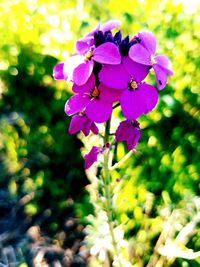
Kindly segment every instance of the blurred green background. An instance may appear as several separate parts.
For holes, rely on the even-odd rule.
[[[113,172],[113,182],[120,176],[120,191],[116,200],[118,221],[125,226],[125,235],[134,251],[132,261],[133,266],[145,266],[149,261],[158,238],[165,224],[169,223],[172,227],[171,231],[165,239],[176,240],[177,234],[192,220],[195,226],[182,244],[195,251],[200,250],[200,234],[197,217],[200,211],[199,195],[200,157],[200,114],[199,110],[200,102],[200,1],[153,0],[149,1],[139,0],[105,0],[64,0],[60,1],[42,0],[1,0],[0,5],[0,155],[0,188],[8,188],[13,198],[20,199],[25,196],[29,196],[25,209],[26,215],[35,220],[49,209],[52,216],[45,220],[43,227],[48,235],[53,236],[60,230],[66,213],[76,215],[83,223],[87,222],[86,216],[93,212],[85,186],[88,182],[83,169],[83,162],[80,148],[84,145],[75,137],[67,134],[69,122],[63,111],[65,102],[71,94],[70,88],[64,81],[54,81],[52,77],[52,69],[58,61],[63,61],[73,53],[75,40],[91,30],[100,22],[104,22],[109,19],[119,19],[122,23],[121,28],[124,35],[128,34],[133,35],[142,30],[150,30],[156,35],[158,44],[157,52],[167,55],[171,59],[175,75],[169,78],[168,86],[159,93],[159,104],[153,112],[141,118],[142,136],[136,150],[140,152],[119,170]],[[177,259],[165,266],[199,266],[199,259]],[[116,160],[120,160],[127,150],[121,143],[117,150]]]

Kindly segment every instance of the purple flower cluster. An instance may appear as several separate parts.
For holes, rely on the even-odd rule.
[[[98,129],[96,123],[104,123],[110,118],[115,104],[119,101],[125,121],[121,122],[116,132],[116,142],[125,141],[129,150],[134,149],[141,135],[139,124],[137,120],[142,114],[146,114],[152,110],[156,105],[158,100],[158,93],[156,88],[144,81],[151,69],[153,69],[156,77],[157,88],[160,90],[164,88],[167,82],[167,75],[173,75],[170,61],[165,55],[155,55],[156,51],[156,39],[152,33],[148,32],[140,32],[131,39],[127,36],[123,38],[120,30],[113,35],[111,31],[119,26],[120,22],[116,20],[110,20],[104,24],[98,26],[84,37],[76,42],[76,53],[65,62],[57,64],[53,71],[54,79],[58,80],[62,79],[73,83],[72,90],[75,94],[66,102],[65,109],[65,113],[70,116],[73,115],[69,129],[69,133],[74,134],[81,130],[87,137],[91,129],[94,134],[98,134]],[[96,147],[91,150],[92,154],[94,152],[96,159],[98,152],[102,149]],[[88,157],[91,158],[91,153]]]

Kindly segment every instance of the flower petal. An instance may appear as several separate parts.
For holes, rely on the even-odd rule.
[[[121,96],[123,91],[121,90],[117,90],[110,88],[103,84],[100,84],[98,88],[100,91],[100,96],[101,100],[105,101],[103,102],[113,103],[120,100]]]
[[[166,74],[171,75],[173,75],[174,74],[172,70],[172,65],[170,60],[164,55],[158,55],[154,57],[155,60],[157,64],[158,65],[164,69],[166,73]]]
[[[97,160],[98,155],[100,152],[100,148],[95,146],[93,146],[89,153],[84,156],[85,163],[84,168],[87,169],[91,167]]]
[[[80,131],[83,127],[85,121],[83,116],[79,115],[74,115],[76,116],[73,116],[70,123],[69,128],[68,130],[69,134],[74,134]]]
[[[90,61],[86,61],[75,68],[73,72],[73,79],[74,83],[76,83],[78,85],[82,85],[86,83],[89,78],[91,74],[93,69],[94,63],[91,59]]]
[[[126,89],[130,80],[130,76],[122,64],[118,64],[120,65],[109,65],[103,66],[101,72],[100,70],[99,77],[100,81],[109,87],[113,88],[114,89]]]
[[[90,48],[93,44],[94,46],[94,37],[92,36],[87,36],[83,38],[78,40],[76,43],[76,49],[79,53],[79,54],[83,55],[88,51],[89,51]]]
[[[86,35],[86,37],[89,36],[94,36],[94,34],[100,30],[100,24],[99,24],[95,27],[97,28],[95,28],[90,32]]]
[[[127,144],[128,150],[133,150],[137,144],[140,138],[141,134],[140,128],[139,125],[140,124],[136,121],[126,120],[122,122],[121,122],[118,128],[117,127],[116,136],[116,142],[123,141],[125,141]]]
[[[121,122],[116,131],[116,142],[123,141],[125,141],[127,138],[129,134],[130,126],[132,122],[131,120],[126,120],[122,122]]]
[[[154,35],[150,32],[141,32],[137,34],[139,35],[138,36],[141,40],[140,44],[144,46],[149,52],[152,55],[154,55],[156,51],[156,39]]]
[[[110,20],[101,25],[100,24],[100,29],[103,33],[107,31],[111,31],[112,29],[117,28],[120,26],[121,22],[118,20],[113,20],[115,19],[111,20]]]
[[[120,102],[123,115],[128,119],[130,120],[134,120],[136,119],[143,114],[144,110],[144,98],[142,94],[140,94],[139,90],[132,91],[128,90],[126,90],[122,95]]]
[[[93,55],[93,59],[98,62],[101,63],[105,64],[109,64],[113,65],[120,64],[121,60],[121,56],[118,47],[114,44],[110,42],[108,42],[98,46],[95,50],[94,48]]]
[[[161,68],[158,64],[154,64],[153,67],[156,77],[157,86],[159,90],[165,89],[163,88],[166,86],[167,80],[167,75],[165,71],[164,71],[162,67]]]
[[[99,129],[98,128],[94,122],[92,122],[91,129],[92,132],[97,135],[99,133]]]
[[[144,47],[140,44],[135,44],[130,48],[129,53],[129,57],[134,61],[138,63],[150,66],[152,65],[151,60],[150,61],[151,56],[150,52]]]
[[[133,91],[127,90],[124,92],[122,96],[120,101],[123,115],[128,119],[130,120],[134,120],[136,119],[143,114],[145,114],[152,110],[155,106],[158,100],[158,94],[156,90],[153,86],[143,83],[145,84],[140,84],[137,89]]]
[[[65,113],[69,116],[74,114],[82,110],[87,106],[90,101],[90,100],[89,96],[82,94],[78,94],[73,96],[66,102],[65,107]]]
[[[158,93],[155,87],[152,86],[148,84],[144,83],[140,85],[139,85],[138,89],[139,87],[140,94],[142,94],[144,98],[145,107],[143,113],[146,114],[152,110],[156,105],[158,101]]]
[[[87,107],[85,111],[88,117],[93,121],[97,123],[101,123],[107,121],[110,116],[111,116],[112,110],[112,104],[110,103],[105,102],[100,100],[101,99],[93,99],[89,104]]]
[[[73,84],[72,91],[76,93],[87,93],[88,91],[88,94],[91,90],[92,89],[94,88],[95,84],[95,77],[93,73],[92,73],[90,77],[85,84],[84,84],[80,86],[76,85],[78,84]]]
[[[63,71],[63,75],[67,77],[67,81],[70,82],[72,81],[73,77],[73,72],[75,68],[84,62],[84,58],[80,55],[76,55],[69,57],[64,63]]]
[[[149,67],[145,65],[137,63],[132,60],[127,56],[122,59],[123,65],[127,71],[132,77],[135,81],[139,82],[143,80],[147,75],[149,71]]]
[[[56,80],[65,80],[67,77],[68,76],[63,74],[64,63],[59,63],[54,67],[53,72],[53,78]]]

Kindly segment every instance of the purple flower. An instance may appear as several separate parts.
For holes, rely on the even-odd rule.
[[[74,134],[80,131],[82,131],[86,137],[87,135],[88,137],[90,130],[95,134],[98,134],[98,128],[93,121],[90,120],[84,112],[82,112],[78,115],[73,116],[71,121],[70,123],[69,130],[68,130],[70,134]]]
[[[100,148],[95,146],[93,146],[89,153],[84,156],[85,164],[84,163],[84,168],[87,169],[91,167],[97,160],[97,158],[100,152]]]
[[[93,146],[89,153],[84,156],[85,164],[84,163],[84,168],[87,169],[89,168],[97,161],[99,153],[100,154],[105,154],[109,148],[110,146],[110,144],[108,143],[103,146],[104,147],[99,147]]]
[[[140,138],[141,134],[141,133],[138,121],[124,120],[126,121],[121,122],[116,132],[116,142],[123,141],[125,141],[127,144],[128,150],[133,150],[137,144]]]
[[[108,65],[104,66],[100,72],[99,77],[100,81],[108,86],[118,90],[122,91],[122,94],[120,100],[123,115],[129,120],[133,120],[137,119],[140,115],[145,114],[152,110],[155,106],[158,100],[158,93],[154,87],[146,83],[141,82],[146,76],[148,72],[148,67],[144,65],[134,62],[128,57],[124,57],[122,60],[122,64],[114,66]]]
[[[76,49],[78,52],[78,53],[83,55],[87,53],[90,49],[90,47],[94,45],[94,37],[95,33],[101,31],[103,35],[105,32],[110,31],[115,28],[119,27],[120,23],[120,21],[116,20],[110,20],[105,23],[101,25],[100,23],[94,30],[93,30],[89,33],[83,38],[79,39],[76,43]]]
[[[70,116],[80,111],[84,110],[89,119],[95,122],[100,123],[107,121],[110,116],[112,112],[112,103],[118,101],[121,95],[121,92],[112,89],[102,84],[95,86],[96,81],[93,73],[89,79],[88,79],[87,83],[81,86],[74,84],[72,89],[76,94],[73,96],[66,102],[65,109],[66,114]]]
[[[156,48],[156,39],[151,32],[142,32],[137,34],[140,40],[140,43],[138,43],[132,46],[129,51],[129,57],[135,62],[149,66],[153,68],[156,76],[157,85],[159,90],[163,89],[165,86],[167,82],[167,75],[173,75],[173,71],[171,69],[171,63],[167,57],[163,55],[159,55],[155,56]]]
[[[98,63],[115,65],[120,63],[121,61],[121,56],[118,48],[114,43],[108,42],[101,45],[96,48],[92,45],[89,49],[84,55],[76,54],[69,58],[67,60],[65,63],[60,63],[55,66],[53,71],[53,75],[55,79],[65,79],[69,82],[71,81],[75,83],[80,86],[81,85],[85,84],[91,75],[93,70],[94,64],[94,62],[98,62]]]
[[[73,69],[73,74],[72,81],[78,85],[82,85],[86,83],[88,79],[91,75],[94,66],[94,62],[99,62],[97,63],[116,65],[120,63],[121,61],[121,56],[118,48],[115,44],[108,42],[101,45],[96,48],[93,46],[85,53],[80,64]]]

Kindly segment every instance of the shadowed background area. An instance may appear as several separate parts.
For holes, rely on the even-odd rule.
[[[100,22],[104,22],[109,19],[120,19],[123,33],[133,35],[142,30],[150,30],[155,34],[158,41],[157,52],[167,55],[171,59],[175,75],[169,78],[168,86],[159,93],[159,103],[154,111],[140,119],[142,136],[137,148],[139,153],[113,174],[113,181],[120,176],[120,192],[116,201],[118,221],[125,226],[125,234],[132,250],[132,263],[134,267],[153,266],[160,258],[160,265],[183,267],[197,267],[200,263],[199,258],[181,257],[179,250],[174,256],[167,262],[165,255],[160,256],[152,250],[160,241],[166,249],[167,240],[177,243],[181,240],[182,247],[192,249],[194,253],[200,250],[200,233],[198,229],[200,206],[199,196],[200,152],[199,137],[200,115],[199,111],[200,101],[200,86],[199,77],[200,55],[200,1],[156,0],[146,1],[138,0],[134,1],[128,0],[121,1],[107,0],[98,1],[70,0],[57,1],[45,0],[16,0],[8,1],[2,0],[0,4],[0,128],[0,253],[0,266],[39,266],[41,258],[45,266],[85,266],[88,259],[88,253],[83,240],[85,233],[84,228],[88,223],[87,215],[94,213],[85,186],[89,183],[84,173],[82,156],[79,149],[84,145],[74,136],[70,136],[67,131],[70,120],[64,113],[64,104],[71,94],[71,88],[63,81],[54,81],[52,77],[52,69],[58,61],[63,61],[74,52],[74,42],[92,29]],[[115,160],[120,160],[127,151],[123,144],[118,144]],[[184,227],[192,222],[193,226],[187,232]],[[101,266],[94,258],[91,266]],[[165,224],[171,225],[170,232],[165,228]],[[182,232],[182,239],[176,237]],[[154,82],[153,74],[149,79]],[[115,114],[120,118],[121,114]]]

